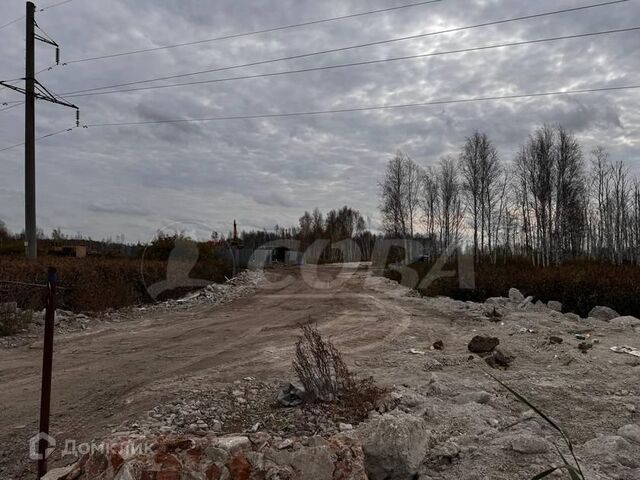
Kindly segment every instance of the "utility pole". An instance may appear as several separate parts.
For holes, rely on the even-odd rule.
[[[25,81],[25,248],[27,258],[35,259],[37,255],[36,212],[35,160],[35,4],[31,2],[26,2],[26,58]]]
[[[76,127],[79,127],[79,111],[78,107],[57,97],[35,79],[35,40],[51,45],[56,48],[56,64],[59,64],[60,57],[58,44],[50,38],[39,28],[35,19],[35,4],[29,0],[26,4],[26,50],[25,89],[0,81],[0,84],[25,95],[25,251],[27,258],[33,259],[37,257],[36,195],[35,168],[35,100],[39,99],[76,109]],[[41,31],[43,35],[36,33],[36,28]]]

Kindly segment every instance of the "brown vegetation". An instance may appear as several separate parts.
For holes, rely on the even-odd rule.
[[[308,394],[314,398],[326,402],[335,402],[352,415],[363,419],[368,412],[376,407],[386,391],[376,385],[372,378],[360,379],[350,372],[340,353],[330,340],[323,339],[316,326],[312,324],[301,325],[302,336],[296,344],[296,354],[293,363],[293,368]]]
[[[110,308],[119,308],[153,301],[147,291],[147,287],[166,278],[167,272],[167,260],[124,258],[119,259],[99,258],[91,258],[41,257],[35,262],[24,258],[3,256],[0,260],[0,280],[41,284],[45,284],[47,279],[47,267],[52,266],[57,269],[60,282],[59,304],[62,308],[75,311],[98,311]],[[44,298],[42,289],[32,286],[3,284],[0,288],[0,301],[17,301],[20,307],[41,310],[44,306]],[[191,271],[191,277],[217,282],[224,282],[224,275],[231,275],[231,267],[221,260],[210,258],[201,258]],[[161,294],[160,300],[183,295],[189,288],[179,288]]]
[[[605,262],[575,261],[546,267],[534,266],[526,259],[511,259],[507,263],[495,265],[488,261],[483,261],[475,265],[475,289],[460,289],[457,277],[440,278],[425,288],[418,288],[421,294],[428,296],[444,295],[461,300],[483,301],[490,297],[505,296],[511,287],[516,287],[526,295],[530,295],[545,302],[552,300],[562,301],[564,312],[574,312],[586,317],[591,308],[597,305],[607,305],[622,315],[631,315],[640,316],[640,268],[632,265],[613,265]],[[411,265],[422,280],[433,265],[430,263],[418,262]],[[389,271],[388,276],[396,280],[401,279],[397,272]],[[455,270],[455,265],[449,264],[443,270]]]

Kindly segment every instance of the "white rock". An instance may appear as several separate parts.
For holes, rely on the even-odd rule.
[[[489,403],[492,397],[490,394],[484,391],[478,391],[476,392],[471,392],[460,394],[456,399],[457,403],[461,404],[476,403],[481,404],[485,404]]]
[[[430,440],[429,432],[425,423],[421,418],[399,412],[393,415],[386,414],[359,425],[357,433],[362,442],[365,455],[365,463],[367,474],[370,480],[403,480],[415,477],[417,471],[425,457]]]
[[[610,324],[622,327],[632,327],[640,325],[640,319],[632,316],[621,316],[613,318],[609,322]]]
[[[609,307],[605,306],[595,306],[589,313],[588,317],[593,317],[600,320],[608,321],[614,318],[619,317],[619,315],[616,311]]]
[[[552,301],[554,300],[547,302],[547,307],[552,310],[554,311],[561,312],[562,310],[562,303],[558,301]]]
[[[578,322],[579,321],[581,320],[581,317],[578,315],[574,313],[570,312],[564,314],[567,319]]]
[[[490,297],[485,300],[485,303],[490,305],[501,306],[506,306],[506,305],[509,300],[508,298],[502,297]]]
[[[249,438],[245,436],[232,436],[230,437],[222,437],[217,440],[217,445],[218,447],[231,452],[241,448],[247,447],[251,445]]]
[[[535,454],[546,453],[549,449],[549,443],[544,439],[540,437],[529,435],[516,435],[510,442],[512,449],[517,452],[525,454]]]
[[[533,298],[533,296],[529,296],[523,300],[518,306],[518,309],[521,309],[526,310],[531,307]]]
[[[509,300],[515,303],[519,303],[523,301],[525,298],[523,294],[516,288],[510,288],[508,294]]]
[[[640,426],[633,424],[624,425],[624,426],[617,430],[618,435],[629,441],[633,443],[640,444]]]
[[[70,473],[74,467],[73,464],[66,467],[58,468],[53,469],[48,471],[48,473],[43,476],[41,480],[57,480],[64,479],[66,475]]]

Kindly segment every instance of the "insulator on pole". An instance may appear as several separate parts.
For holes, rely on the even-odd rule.
[[[60,63],[60,51],[59,47],[56,47],[55,57],[56,59],[56,65],[59,65]]]
[[[78,108],[76,111],[76,127],[79,127],[80,125],[80,112]]]

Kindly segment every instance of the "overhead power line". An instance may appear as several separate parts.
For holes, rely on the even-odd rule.
[[[588,5],[516,17],[436,31],[358,44],[336,48],[258,61],[224,67],[220,67],[186,73],[152,78],[143,80],[133,81],[80,90],[65,93],[65,95],[73,93],[82,93],[141,84],[164,80],[168,80],[185,77],[229,70],[246,67],[268,64],[277,62],[311,57],[326,54],[373,46],[450,33],[490,26],[555,15],[628,2],[630,0],[612,0],[607,2]]]
[[[439,100],[401,104],[384,105],[364,107],[358,107],[338,109],[277,113],[229,116],[187,119],[174,119],[150,121],[104,123],[86,124],[85,127],[132,126],[140,125],[219,121],[273,118],[320,115],[327,114],[371,111],[408,108],[470,103],[498,100],[510,100],[528,98],[553,96],[571,94],[579,94],[640,89],[640,84],[634,85],[603,87],[558,91],[479,97],[459,99]]]
[[[40,136],[35,139],[37,141],[67,132],[71,131],[72,129],[76,127],[71,127],[64,129]],[[24,142],[16,144],[0,149],[0,152],[15,148],[22,146],[26,145],[25,144]]]
[[[74,0],[64,0],[57,3],[52,4],[44,7],[39,10],[41,12],[54,8],[64,5],[73,1]]]
[[[69,3],[74,0],[66,0],[50,5],[42,8],[37,11],[41,12]],[[0,26],[0,30],[13,24],[25,19],[26,15],[22,15],[22,16]]]
[[[492,101],[501,100],[513,100],[530,98],[592,93],[640,89],[640,84],[633,85],[602,87],[546,92],[542,92],[496,96],[490,96],[459,99],[440,100],[399,104],[324,110],[318,110],[293,112],[227,116],[186,119],[172,119],[152,121],[126,122],[97,123],[83,125],[83,128],[122,126],[137,126],[159,124],[219,121],[294,117],[301,116],[313,116],[317,115],[372,111],[411,108]],[[71,127],[39,137],[35,140],[40,140],[73,130],[78,127]],[[24,145],[23,142],[0,149],[1,152]]]
[[[64,93],[67,98],[92,96],[160,89],[242,80],[278,76],[336,69],[350,67],[363,66],[398,61],[473,52],[543,43],[611,34],[631,32],[640,30],[640,26],[618,29],[546,38],[513,42],[452,50],[434,52],[381,59],[346,63],[266,73],[187,82],[173,84],[131,88],[127,89],[81,93]]]
[[[232,34],[211,38],[194,41],[127,51],[91,57],[76,59],[64,63],[67,64],[72,64],[137,54],[201,44],[230,39],[267,33],[308,26],[364,16],[427,5],[440,2],[444,0],[429,0],[380,9],[354,13],[345,15],[310,21],[274,27],[246,32]]]
[[[7,27],[24,19],[25,17],[24,15],[11,21],[7,23],[0,26],[0,30],[1,30]]]

